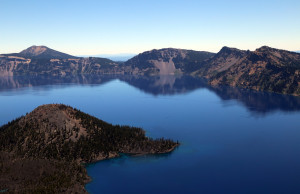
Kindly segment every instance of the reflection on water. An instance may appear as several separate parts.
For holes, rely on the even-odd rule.
[[[225,103],[231,100],[235,100],[239,102],[250,111],[256,114],[266,114],[275,111],[283,111],[285,112],[300,111],[300,97],[264,92],[260,92],[238,88],[222,86],[211,86],[207,84],[206,80],[199,78],[188,76],[148,76],[111,75],[79,75],[77,76],[56,77],[50,76],[24,76],[4,77],[0,77],[0,92],[15,91],[22,91],[22,88],[31,87],[35,90],[40,90],[50,89],[57,86],[66,87],[70,84],[77,85],[101,85],[113,80],[118,79],[131,85],[146,93],[157,96],[158,95],[172,95],[188,93],[201,88],[210,90],[219,96]],[[51,86],[49,87],[34,87],[36,86]]]
[[[134,193],[250,193],[298,193],[300,189],[300,161],[299,132],[300,99],[297,97],[225,87],[214,87],[207,85],[206,81],[198,78],[183,76],[142,77],[136,76],[105,76],[88,75],[69,77],[50,77],[46,76],[32,77],[6,77],[0,78],[0,125],[5,123],[29,111],[42,104],[53,103],[61,103],[68,104],[101,119],[114,124],[125,125],[131,125],[141,127],[147,131],[147,136],[154,138],[165,137],[180,141],[182,146],[170,154],[135,157],[123,157],[100,162],[87,167],[88,173],[94,180],[85,187],[92,193]]]
[[[103,84],[115,78],[108,76],[96,76],[90,75],[92,76],[77,75],[79,76],[66,76],[62,77],[58,76],[21,76],[1,77],[0,75],[0,92],[15,90],[19,90],[26,87],[45,86],[49,85],[49,86],[53,85],[57,86],[58,85],[75,84],[76,85],[97,84]],[[36,88],[32,88],[38,90],[41,89],[38,87]],[[47,89],[51,89],[51,86],[50,88]]]
[[[272,112],[277,110],[286,112],[299,111],[300,109],[300,97],[297,97],[289,95],[285,95],[267,92],[262,92],[245,89],[231,87],[221,86],[215,87],[207,87],[212,91],[220,97],[223,101],[236,100],[238,101],[250,111],[256,113],[264,114]]]
[[[136,156],[128,154],[120,154],[120,156],[115,158],[107,159],[109,160],[104,160],[89,164],[85,167],[90,168],[92,168],[99,163],[102,163],[100,164],[104,166],[102,167],[107,167],[117,165],[121,166],[122,165],[127,162],[129,162],[126,160],[132,160],[130,161],[136,163],[140,164],[144,163],[157,162],[162,160],[166,160],[171,157],[170,156],[174,154],[178,148],[176,148],[173,152],[160,154],[156,154],[138,155]]]

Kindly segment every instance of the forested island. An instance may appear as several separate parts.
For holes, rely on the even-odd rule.
[[[69,106],[61,104],[50,104],[40,106],[28,114],[12,121],[0,128],[0,190],[8,191],[14,193],[73,193],[78,192],[82,193],[86,192],[83,186],[90,180],[83,165],[89,163],[109,158],[118,157],[120,153],[137,155],[169,153],[180,144],[169,139],[153,139],[145,136],[145,131],[140,128],[126,126],[112,125]]]

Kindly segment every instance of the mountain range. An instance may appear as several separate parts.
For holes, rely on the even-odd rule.
[[[267,91],[300,96],[300,53],[287,51],[264,46],[253,51],[245,50],[241,50],[234,48],[224,47],[217,53],[170,48],[148,51],[141,53],[125,62],[116,62],[109,59],[96,57],[90,57],[86,58],[73,56],[53,50],[44,46],[33,46],[18,53],[0,55],[0,76],[27,75],[54,75],[89,74],[109,74],[154,75],[185,74],[207,78],[209,83],[213,85],[226,85],[252,89],[260,91]]]

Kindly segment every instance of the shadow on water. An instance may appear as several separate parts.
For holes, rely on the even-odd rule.
[[[220,97],[223,102],[234,100],[238,101],[241,104],[245,107],[251,112],[255,114],[264,115],[271,113],[275,111],[290,112],[296,112],[300,111],[300,97],[297,97],[289,95],[285,95],[267,92],[263,92],[245,89],[225,86],[219,86],[215,87],[208,87],[209,90],[213,92]]]
[[[185,94],[201,88],[206,89],[214,93],[225,103],[231,100],[237,101],[251,112],[254,114],[264,115],[276,111],[291,112],[300,111],[300,97],[265,92],[261,92],[245,89],[222,86],[218,86],[216,87],[208,85],[206,80],[204,79],[188,76],[173,76],[169,75],[165,76],[141,76],[119,75],[80,75],[76,76],[67,76],[63,77],[55,76],[24,76],[4,77],[0,77],[0,93],[15,91],[22,91],[29,87],[33,88],[35,90],[49,90],[58,86],[63,87],[69,87],[69,85],[89,85],[91,86],[104,84],[116,79],[120,80],[144,92],[155,96],[162,95],[170,95]],[[45,86],[51,86],[49,87],[43,87]]]
[[[142,164],[143,163],[158,162],[156,161],[166,160],[171,157],[172,154],[177,151],[178,148],[177,148],[171,152],[167,153],[159,154],[155,154],[137,155],[125,154],[121,154],[118,157],[104,160],[99,161],[92,163],[87,164],[86,167],[88,168],[92,168],[99,163],[101,163],[103,167],[113,166],[117,165],[120,166],[130,161],[131,162]]]

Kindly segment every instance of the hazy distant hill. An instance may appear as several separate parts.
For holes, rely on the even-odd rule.
[[[60,52],[49,48],[45,46],[32,46],[28,48],[20,52],[21,53],[5,54],[8,56],[15,56],[32,59],[62,59],[77,58],[77,57]]]

